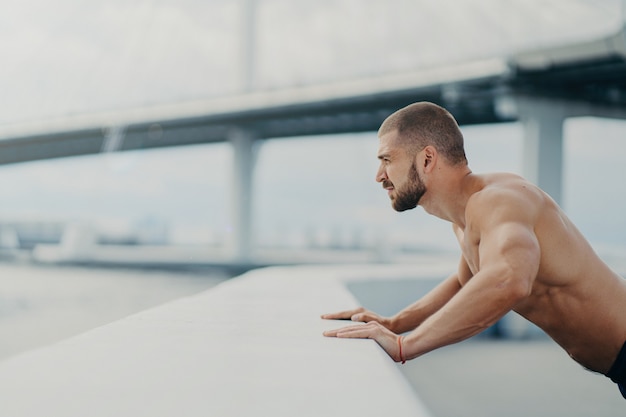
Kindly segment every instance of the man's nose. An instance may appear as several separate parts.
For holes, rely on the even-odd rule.
[[[377,172],[376,177],[376,179],[375,177],[376,182],[382,182],[387,178],[386,173],[382,167],[381,166]]]

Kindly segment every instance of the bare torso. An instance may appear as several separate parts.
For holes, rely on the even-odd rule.
[[[613,272],[596,254],[583,236],[550,197],[533,185],[518,176],[507,174],[494,174],[478,177],[478,194],[487,190],[502,190],[530,202],[532,227],[540,247],[540,259],[538,272],[532,286],[531,294],[513,309],[542,329],[567,351],[572,358],[588,369],[604,373],[608,371],[626,339],[626,281]],[[467,218],[464,228],[454,227],[465,259],[471,273],[458,272],[462,286],[479,270],[480,261],[478,248],[480,237],[470,226],[473,219]]]

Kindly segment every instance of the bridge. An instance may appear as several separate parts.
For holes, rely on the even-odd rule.
[[[254,143],[259,140],[300,136],[375,131],[390,113],[412,102],[424,100],[435,102],[449,109],[461,125],[498,123],[520,121],[524,127],[524,174],[559,201],[561,197],[563,122],[568,117],[588,116],[626,118],[626,31],[624,26],[614,34],[581,42],[519,53],[505,58],[473,61],[462,64],[319,85],[313,85],[269,91],[255,91],[207,100],[78,115],[24,124],[5,125],[0,131],[0,165],[30,161],[111,152],[229,141],[234,148],[235,159],[232,180],[235,247],[233,260],[246,260],[250,257],[251,199],[254,170]]]

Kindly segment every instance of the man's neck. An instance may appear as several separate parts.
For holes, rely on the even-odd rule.
[[[420,204],[426,212],[437,217],[455,224],[462,228],[465,228],[465,210],[468,200],[472,194],[480,188],[479,182],[479,178],[470,171],[466,166],[465,169],[455,169],[448,172],[437,181],[429,186],[430,193],[425,194]]]

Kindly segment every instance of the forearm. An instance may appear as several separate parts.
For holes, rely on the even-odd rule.
[[[459,282],[457,274],[453,274],[441,283],[418,301],[405,308],[389,319],[389,327],[394,333],[399,334],[413,330],[444,306],[461,288]]]
[[[438,348],[465,340],[479,333],[494,324],[524,298],[524,294],[506,286],[495,283],[488,285],[479,284],[481,277],[476,276],[454,297],[444,306],[425,320],[413,331],[405,337],[404,342],[405,355],[407,359],[412,359]]]

